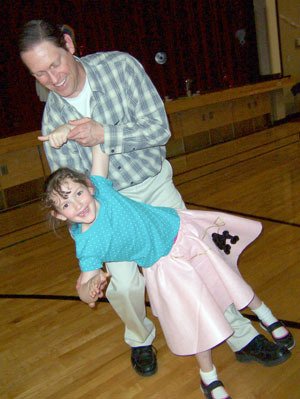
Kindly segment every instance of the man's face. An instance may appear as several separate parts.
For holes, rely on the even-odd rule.
[[[85,71],[81,64],[74,59],[73,54],[74,50],[71,44],[71,51],[56,46],[52,43],[46,40],[37,44],[28,50],[21,53],[21,59],[28,68],[32,75],[45,87],[63,97],[76,97],[81,91],[85,82]]]

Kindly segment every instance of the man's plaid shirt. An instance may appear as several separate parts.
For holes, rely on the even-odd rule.
[[[78,59],[84,66],[92,92],[90,107],[91,111],[91,118],[103,125],[104,129],[104,144],[100,146],[104,152],[110,155],[109,177],[113,182],[115,189],[119,190],[142,182],[149,177],[156,175],[161,170],[161,166],[166,154],[165,146],[170,136],[170,132],[168,122],[163,103],[154,86],[139,62],[128,54],[119,52],[105,52],[94,54]],[[51,147],[48,142],[43,143],[51,171],[63,166],[67,166],[85,173],[89,173],[91,166],[91,148],[82,146],[71,140],[58,150]],[[44,112],[42,124],[42,132],[44,136],[70,120],[82,118],[87,115],[82,115],[61,97],[52,91],[48,97]]]

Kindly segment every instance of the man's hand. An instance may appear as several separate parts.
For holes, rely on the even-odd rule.
[[[73,128],[74,127],[66,124],[61,126],[56,129],[51,133],[49,135],[43,136],[38,136],[38,139],[43,142],[48,141],[51,146],[52,147],[57,149],[67,142],[69,137],[68,136],[69,133]]]
[[[94,306],[95,308],[95,302],[100,298],[104,296],[104,290],[107,285],[109,276],[110,276],[109,273],[106,273],[101,270],[99,274],[88,281],[89,294],[91,298],[95,299],[95,301],[89,303],[89,307],[93,308]]]
[[[96,303],[97,299],[104,296],[104,290],[108,283],[108,279],[110,276],[110,274],[105,272],[101,269],[94,271],[86,272],[82,272],[77,280],[76,287],[81,300],[89,305],[89,307],[94,308]]]
[[[69,123],[73,128],[69,134],[67,138],[75,141],[83,146],[90,147],[94,146],[98,144],[102,144],[104,141],[104,129],[102,125],[92,119],[88,118],[83,118],[81,119],[69,121]]]

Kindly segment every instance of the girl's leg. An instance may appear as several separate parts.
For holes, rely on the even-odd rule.
[[[262,327],[266,330],[270,332],[273,338],[277,343],[287,347],[290,350],[295,344],[294,340],[291,334],[282,322],[281,322],[273,315],[271,310],[267,307],[256,294],[253,299],[248,306],[257,316],[261,322]]]
[[[222,399],[228,399],[230,398],[223,385],[218,379],[217,372],[212,360],[212,356],[211,349],[207,351],[201,352],[195,355],[199,365],[200,369],[201,385],[201,389],[207,398]]]

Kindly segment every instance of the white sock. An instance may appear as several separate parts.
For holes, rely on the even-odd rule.
[[[212,370],[208,372],[203,372],[200,368],[200,375],[202,382],[206,385],[208,385],[214,381],[218,380],[218,378],[215,366],[214,365]],[[213,397],[216,399],[225,399],[229,396],[224,387],[219,387],[213,390]]]
[[[274,317],[270,309],[263,303],[257,308],[258,309],[252,310],[257,316],[262,323],[266,326],[268,326],[278,321],[279,320],[275,317]],[[285,327],[280,327],[276,329],[272,333],[275,338],[279,338],[283,337],[287,335],[288,331]]]

